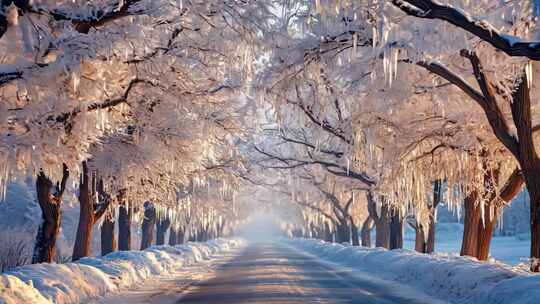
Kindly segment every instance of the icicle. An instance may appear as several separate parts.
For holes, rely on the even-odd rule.
[[[372,47],[375,48],[377,41],[377,29],[376,27],[372,27]]]
[[[526,66],[526,75],[528,88],[532,88],[533,74],[533,70],[532,61],[529,61]]]
[[[72,72],[73,89],[75,93],[77,93],[80,82],[80,77],[78,73],[76,72]]]

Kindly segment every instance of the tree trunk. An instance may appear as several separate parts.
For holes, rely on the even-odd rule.
[[[398,210],[392,210],[392,215],[390,219],[390,234],[389,249],[393,250],[394,249],[403,249],[403,218]]]
[[[190,242],[195,242],[196,240],[196,232],[192,231],[191,231],[189,235],[188,234],[188,238],[187,241]],[[297,230],[293,231],[293,236],[296,231]],[[295,237],[297,237],[296,235]]]
[[[330,226],[328,222],[325,222],[324,225],[324,241],[328,242],[332,242],[333,241]]]
[[[42,170],[38,173],[36,183],[36,189],[37,199],[42,212],[42,222],[39,227],[36,238],[34,250],[32,259],[32,263],[52,263],[56,255],[56,241],[58,236],[61,223],[61,207],[63,200],[63,195],[69,174],[67,166],[63,163],[63,172],[62,181],[56,185],[54,194],[50,192],[53,190],[53,182],[46,176]]]
[[[427,241],[424,230],[422,224],[417,222],[415,226],[414,225],[415,231],[415,250],[420,253],[427,253]]]
[[[89,171],[86,161],[83,161],[82,166],[83,171],[80,176],[80,189],[79,193],[80,211],[79,221],[77,231],[75,242],[73,250],[72,261],[76,261],[83,257],[89,256],[91,253],[93,234],[93,229],[94,225],[105,213],[112,200],[110,196],[104,190],[103,180],[100,180],[97,185],[97,173]],[[96,203],[96,195],[98,192],[98,203]]]
[[[83,161],[82,166],[82,172],[80,176],[79,196],[80,210],[79,221],[76,236],[75,243],[73,248],[72,261],[76,261],[83,257],[89,256],[90,255],[94,221],[94,206],[96,189],[95,180],[95,174],[89,172],[86,161]]]
[[[170,246],[174,246],[177,245],[177,232],[175,228],[173,227],[171,227],[169,231],[169,238],[168,243]]]
[[[530,214],[531,220],[530,224],[531,230],[531,271],[536,272],[540,272],[540,170],[534,174],[530,174],[530,176],[526,177],[527,184],[527,188],[529,192],[530,200]]]
[[[371,232],[373,225],[373,218],[369,215],[364,222],[362,226],[361,233],[361,243],[363,247],[371,247]]]
[[[185,229],[183,227],[179,227],[177,231],[177,235],[176,238],[177,244],[184,244],[185,238]]]
[[[435,250],[435,243],[436,223],[436,213],[435,215],[436,209],[432,209],[431,211],[430,209],[429,226],[427,241],[426,248],[426,253],[433,253]]]
[[[435,244],[436,222],[437,208],[439,204],[442,200],[442,180],[435,180],[433,187],[433,201],[431,206],[429,206],[428,233],[426,247],[426,253],[433,253],[435,250]]]
[[[347,220],[343,220],[339,222],[339,223],[336,230],[336,238],[337,243],[350,243],[350,228],[347,222]]]
[[[101,227],[101,255],[103,256],[109,253],[113,252],[117,250],[117,246],[115,234],[115,216],[114,212],[106,215],[104,219],[103,223]]]
[[[144,217],[142,225],[141,240],[141,244],[140,249],[143,250],[151,246],[153,241],[154,231],[155,226],[156,222],[156,210],[152,203],[148,202],[144,202]]]
[[[223,220],[222,221],[219,226],[217,233],[217,237],[219,238],[224,236],[224,230],[226,222],[227,221]]]
[[[487,260],[489,256],[490,247],[490,243],[492,238],[493,232],[496,222],[496,210],[489,210],[490,208],[494,208],[494,206],[485,206],[486,210],[485,209],[484,220],[479,220],[478,230],[477,235],[477,258],[480,260]]]
[[[165,243],[165,235],[170,226],[171,222],[168,218],[161,218],[157,220],[156,239],[156,245],[164,245]]]
[[[350,222],[351,231],[352,245],[355,246],[360,246],[359,237],[358,228],[355,223],[352,217],[353,216],[349,216]]]
[[[464,229],[462,241],[462,245],[460,255],[464,256],[465,255],[473,257],[477,257],[478,231],[478,226],[480,222],[480,210],[477,205],[478,194],[477,194],[476,190],[470,193],[465,199],[464,204]]]
[[[376,233],[376,247],[389,248],[390,231],[389,222],[389,212],[387,204],[383,204],[381,208],[381,213],[378,220],[375,221]]]
[[[126,202],[121,201],[119,209],[118,224],[118,250],[124,251],[131,250],[131,225],[133,213],[133,209],[127,206]]]

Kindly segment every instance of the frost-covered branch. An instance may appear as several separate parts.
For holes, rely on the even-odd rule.
[[[473,70],[481,90],[479,91],[472,87],[469,83],[456,73],[452,71],[440,63],[434,62],[417,62],[418,65],[450,82],[459,88],[480,105],[486,114],[486,116],[495,134],[512,153],[517,153],[517,141],[511,134],[508,124],[496,100],[494,90],[491,84],[488,80],[480,61],[476,53],[470,51],[462,50],[461,55],[469,59],[472,65]]]
[[[434,0],[392,0],[392,3],[408,15],[426,19],[437,19],[446,21],[472,34],[489,43],[494,47],[502,51],[511,56],[521,56],[529,58],[533,60],[540,60],[540,42],[523,42],[520,38],[502,33],[496,29],[486,21],[475,19],[463,11],[448,4],[442,4]]]

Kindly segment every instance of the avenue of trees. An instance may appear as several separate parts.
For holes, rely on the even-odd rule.
[[[131,222],[138,222],[142,228],[141,249],[156,244],[209,239],[220,235],[243,219],[234,197],[255,187],[270,189],[298,216],[291,234],[392,249],[403,247],[404,224],[416,229],[416,251],[429,254],[435,250],[436,207],[443,202],[463,214],[465,226],[461,254],[487,260],[493,231],[504,209],[524,187],[530,196],[531,271],[540,272],[540,161],[536,145],[538,126],[538,61],[540,57],[539,1],[475,1],[402,0],[202,1],[137,0],[43,1],[1,1],[0,46],[4,53],[0,65],[0,188],[4,194],[9,180],[30,175],[35,177],[36,195],[42,214],[32,262],[53,262],[61,220],[61,208],[66,191],[77,193],[81,212],[72,257],[74,261],[90,254],[93,231],[100,225],[102,253],[131,249]],[[376,240],[371,240],[370,230],[376,229]]]

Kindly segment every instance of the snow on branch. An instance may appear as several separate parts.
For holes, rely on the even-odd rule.
[[[108,99],[103,102],[96,102],[91,104],[87,106],[87,111],[92,111],[105,109],[113,107],[123,103],[126,103],[130,93],[136,85],[141,84],[145,84],[153,86],[157,86],[150,81],[143,79],[135,78],[130,81],[122,95],[120,97],[112,99]],[[56,115],[52,115],[47,118],[48,121],[54,121],[58,123],[63,123],[74,117],[83,111],[79,106],[70,112],[63,113]]]
[[[510,56],[522,56],[534,60],[540,60],[540,42],[526,42],[515,36],[505,34],[495,29],[492,25],[485,21],[476,20],[465,12],[450,5],[443,5],[434,0],[392,0],[392,3],[408,15],[426,19],[437,19],[446,21],[468,32],[489,43],[494,47],[504,52]]]
[[[36,7],[28,6],[26,11],[33,13],[46,15],[50,15],[55,21],[70,21],[74,24],[77,31],[81,33],[88,33],[90,29],[107,24],[121,18],[134,15],[142,14],[144,12],[131,9],[142,0],[120,0],[110,3],[107,7],[95,10],[93,10],[91,14],[81,14],[78,12],[72,12],[65,10],[67,9],[59,8],[49,10],[43,7]]]
[[[496,100],[494,90],[491,84],[487,79],[480,61],[478,57],[474,52],[462,50],[461,55],[470,60],[475,75],[481,89],[481,93],[456,73],[452,71],[440,63],[436,62],[417,62],[418,65],[450,82],[459,88],[481,106],[485,113],[487,119],[495,134],[501,141],[513,154],[517,153],[517,140],[511,133],[507,122]]]
[[[305,160],[277,155],[264,150],[254,145],[254,150],[268,158],[260,162],[259,165],[265,168],[272,169],[292,169],[301,167],[318,165],[323,167],[328,172],[337,176],[351,178],[360,181],[369,187],[376,184],[375,180],[364,172],[357,172],[348,167],[333,162],[314,159]],[[268,165],[263,163],[274,160],[284,164],[282,165]]]

